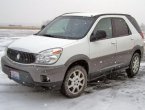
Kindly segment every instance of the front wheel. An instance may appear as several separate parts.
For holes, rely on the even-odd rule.
[[[64,95],[68,97],[73,98],[80,96],[86,87],[87,85],[87,73],[85,69],[83,68],[85,67],[79,66],[74,66],[68,70],[66,74],[66,76],[63,83],[62,90],[61,90]]]
[[[135,53],[132,58],[129,66],[129,69],[126,70],[128,77],[131,78],[135,76],[138,72],[140,67],[140,57],[139,53]]]

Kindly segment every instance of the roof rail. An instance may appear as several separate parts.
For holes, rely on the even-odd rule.
[[[132,15],[126,14],[114,13],[107,13],[103,14],[99,14],[95,16],[99,16],[110,15],[115,15],[126,16],[130,16]]]
[[[80,12],[68,12],[70,13],[65,13],[59,16],[62,16],[68,14],[78,13],[82,13]]]

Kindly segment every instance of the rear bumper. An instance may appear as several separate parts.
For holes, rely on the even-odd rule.
[[[35,65],[29,65],[21,64],[14,62],[5,56],[3,57],[2,57],[1,61],[2,67],[2,71],[6,74],[7,74],[9,78],[21,84],[28,86],[43,86],[51,88],[60,89],[61,86],[65,75],[66,69],[67,68],[63,65],[64,66],[51,66]],[[18,73],[19,74],[19,78],[12,78],[11,75],[11,71],[14,71]],[[43,81],[42,79],[42,76],[46,76],[51,80],[47,81]]]

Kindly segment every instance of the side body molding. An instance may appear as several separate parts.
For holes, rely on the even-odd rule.
[[[90,60],[88,56],[81,54],[77,55],[76,55],[70,58],[65,64],[65,65],[67,68],[72,64],[77,61],[83,60],[84,61],[88,64],[88,65],[90,69],[91,64],[90,66]]]

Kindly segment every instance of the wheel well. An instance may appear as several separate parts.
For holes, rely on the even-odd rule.
[[[76,65],[80,65],[80,66],[84,67],[84,68],[86,71],[88,75],[89,67],[88,63],[84,60],[79,60],[74,62],[68,67],[67,71],[72,67]]]
[[[141,58],[141,51],[139,49],[135,51],[134,54],[136,53],[140,53],[139,54]]]

